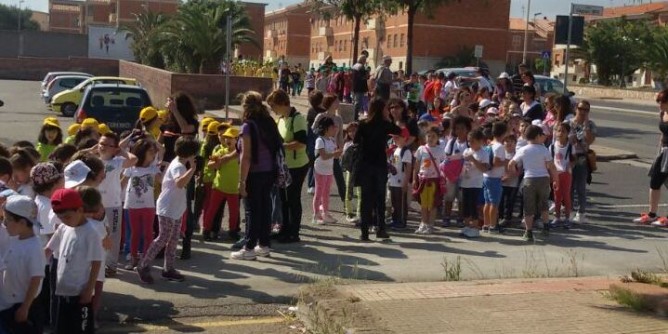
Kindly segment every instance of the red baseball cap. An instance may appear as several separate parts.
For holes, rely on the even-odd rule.
[[[83,202],[80,195],[78,191],[74,189],[60,189],[55,191],[51,198],[52,210],[57,213],[69,210],[76,210],[83,207]]]

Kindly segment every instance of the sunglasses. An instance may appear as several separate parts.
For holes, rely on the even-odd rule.
[[[577,107],[577,110],[586,111],[584,112],[589,112],[590,110],[590,108],[582,107]]]

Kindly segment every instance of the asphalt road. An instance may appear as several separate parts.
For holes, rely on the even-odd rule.
[[[158,282],[151,286],[140,285],[135,273],[125,272],[105,284],[104,309],[101,316],[107,332],[119,332],[117,322],[130,322],[121,332],[170,331],[208,331],[214,333],[224,333],[230,321],[237,319],[272,319],[296,300],[299,287],[327,276],[366,281],[400,282],[442,280],[445,275],[444,266],[460,258],[464,277],[469,279],[576,275],[608,275],[612,277],[627,273],[636,267],[655,270],[666,267],[660,256],[668,259],[667,230],[634,225],[629,221],[645,208],[647,188],[647,165],[656,150],[657,135],[656,108],[652,106],[605,101],[593,101],[592,119],[599,125],[599,144],[636,152],[641,161],[625,161],[600,164],[590,189],[591,207],[589,211],[590,222],[568,231],[555,231],[546,239],[540,238],[532,246],[520,241],[521,230],[515,228],[502,236],[492,235],[473,241],[460,238],[456,229],[441,229],[433,236],[417,236],[409,231],[392,233],[392,242],[364,244],[357,243],[358,232],[343,221],[325,226],[310,225],[310,196],[304,194],[303,241],[300,245],[275,245],[272,257],[254,262],[238,262],[229,259],[229,243],[194,243],[193,259],[186,262],[178,261],[177,266],[188,277],[184,283]],[[38,97],[39,82],[0,81],[0,97],[7,104],[0,109],[0,141],[6,144],[19,140],[35,140],[42,119],[50,114]],[[273,327],[262,333],[290,333],[297,330],[282,322],[277,324],[262,324]],[[229,331],[236,333],[252,333],[259,323]],[[342,204],[332,196],[332,209],[339,218]],[[65,127],[71,120],[60,119]],[[417,215],[412,212],[413,226]]]

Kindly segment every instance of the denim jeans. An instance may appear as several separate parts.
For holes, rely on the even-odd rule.
[[[246,249],[253,249],[258,244],[261,246],[269,246],[270,241],[271,223],[271,216],[272,212],[268,209],[272,204],[270,190],[274,184],[276,176],[274,172],[255,172],[249,174],[246,181],[247,197],[243,199],[245,209],[247,238]]]
[[[309,167],[308,164],[301,167],[289,169],[292,179],[292,183],[285,189],[279,189],[281,196],[283,211],[283,223],[280,234],[286,237],[298,237],[301,225],[302,211],[302,206],[301,197],[303,184]],[[270,188],[265,188],[265,192]]]
[[[359,118],[359,115],[363,110],[365,100],[367,96],[367,93],[365,93],[353,92],[354,113],[354,118],[356,122]]]
[[[387,176],[387,169],[372,166],[368,166],[358,176],[361,189],[361,230],[363,235],[368,235],[369,226],[377,226],[378,231],[385,231],[385,225],[386,196]]]
[[[578,213],[582,214],[586,213],[587,199],[586,189],[587,185],[588,169],[586,156],[578,156],[574,167],[572,173],[573,181],[572,179],[571,198],[574,204],[575,196],[573,195],[577,195],[577,204],[578,202],[577,211]],[[573,210],[575,211],[575,206],[573,206]]]

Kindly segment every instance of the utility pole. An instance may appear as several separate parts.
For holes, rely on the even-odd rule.
[[[228,14],[226,22],[226,52],[225,61],[226,65],[225,82],[225,116],[226,120],[229,120],[230,82],[230,76],[232,68],[231,63],[232,34],[232,18],[231,14]]]
[[[531,5],[531,0],[528,0],[528,2],[526,12],[526,22],[525,26],[524,43],[522,59],[522,62],[526,64],[527,53],[528,41],[529,21],[529,16]]]
[[[16,29],[20,32],[21,31],[22,23],[21,6],[24,1],[25,0],[20,0],[18,3],[18,29]]]
[[[572,3],[569,13],[568,33],[566,49],[564,59],[565,70],[564,85],[564,95],[568,94],[569,68],[569,59],[570,47],[572,36],[572,29],[573,15],[574,7]]]

